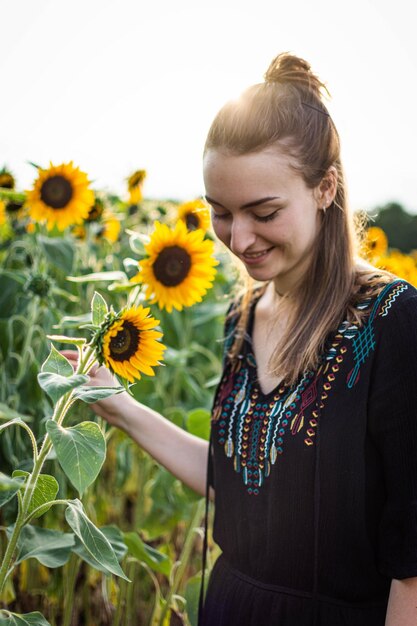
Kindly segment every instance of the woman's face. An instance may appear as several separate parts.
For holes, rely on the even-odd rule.
[[[318,189],[309,189],[301,176],[290,167],[290,159],[275,147],[255,153],[237,155],[209,149],[204,158],[204,177],[206,192],[206,199],[211,206],[212,224],[217,237],[244,263],[250,276],[259,281],[274,281],[277,293],[285,293],[308,271],[314,244],[320,225],[322,215],[320,210],[325,202]]]

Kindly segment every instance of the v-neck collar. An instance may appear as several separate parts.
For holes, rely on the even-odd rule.
[[[263,391],[259,381],[258,368],[253,345],[253,331],[255,315],[255,308],[263,294],[262,292],[255,295],[251,302],[245,334],[245,354],[248,364],[253,369],[255,383],[260,395],[264,398],[268,398],[272,396],[282,395],[287,390],[295,388],[298,383],[290,387],[281,380],[274,388],[267,392]]]

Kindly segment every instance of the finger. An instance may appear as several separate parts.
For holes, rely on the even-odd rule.
[[[63,349],[65,350],[60,350],[60,353],[64,355],[67,358],[78,359],[78,352],[79,351]]]

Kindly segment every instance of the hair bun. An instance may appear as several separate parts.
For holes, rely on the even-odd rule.
[[[310,64],[303,59],[287,52],[284,52],[275,57],[270,64],[264,76],[265,82],[270,83],[291,84],[307,91],[313,92],[319,100],[324,90],[329,95],[330,95],[324,83],[312,72]]]

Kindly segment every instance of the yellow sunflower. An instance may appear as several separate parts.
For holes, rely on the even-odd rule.
[[[102,225],[98,231],[96,235],[96,239],[105,239],[111,243],[115,243],[118,239],[120,234],[121,228],[120,222],[114,214],[108,211],[103,214]]]
[[[6,213],[10,220],[15,221],[23,221],[27,216],[27,204],[23,201],[11,200],[6,202],[5,209],[6,207]]]
[[[138,306],[126,310],[112,320],[97,344],[99,348],[99,360],[114,373],[132,383],[137,379],[141,379],[141,373],[151,376],[155,374],[152,368],[160,364],[165,348],[163,344],[158,341],[162,336],[161,332],[153,330],[160,322],[148,314],[151,309]]]
[[[178,221],[174,229],[170,229],[165,225],[155,222],[155,229],[150,241],[145,247],[148,257],[140,262],[140,272],[130,280],[146,285],[146,296],[152,303],[156,302],[161,309],[165,308],[169,313],[174,308],[181,311],[184,306],[189,306],[201,301],[207,290],[211,288],[216,273],[215,266],[219,263],[213,258],[214,245],[212,241],[204,239],[204,232],[199,229],[189,233],[183,221]]]
[[[96,221],[100,219],[103,213],[104,209],[104,201],[96,195],[95,194],[94,203],[90,208],[86,220],[88,222]]]
[[[392,250],[390,254],[379,258],[376,265],[381,268],[386,270],[409,282],[414,285],[417,277],[416,266],[414,259],[411,256],[404,254],[398,250]]]
[[[88,216],[90,210],[94,203],[94,193],[89,187],[89,182],[86,174],[71,163],[55,166],[51,163],[49,169],[39,169],[39,174],[34,183],[33,190],[27,191],[31,217],[36,221],[45,222],[49,231],[56,225],[60,231],[73,224],[81,224]]]
[[[127,180],[128,184],[128,189],[130,190],[143,184],[144,180],[146,177],[146,171],[144,170],[138,170],[131,174]]]
[[[364,254],[368,259],[373,259],[385,255],[388,247],[388,241],[387,237],[385,233],[381,228],[377,227],[370,227],[367,231],[364,241],[362,245]]]
[[[195,230],[199,228],[205,232],[208,230],[210,223],[210,216],[208,208],[202,200],[197,199],[193,201],[182,204],[178,207],[178,219],[184,221],[188,230]]]
[[[10,171],[8,171],[4,166],[0,171],[0,187],[2,188],[9,189],[13,190],[15,187],[15,180],[13,176]]]
[[[127,180],[128,185],[129,197],[129,203],[134,205],[138,204],[142,201],[143,197],[142,190],[143,183],[146,177],[146,170],[138,170],[131,174]]]
[[[0,202],[0,226],[4,224],[6,221],[6,217],[5,204],[1,199]]]
[[[87,232],[85,226],[83,225],[75,225],[71,230],[71,234],[77,239],[81,241],[85,240],[87,236]]]

